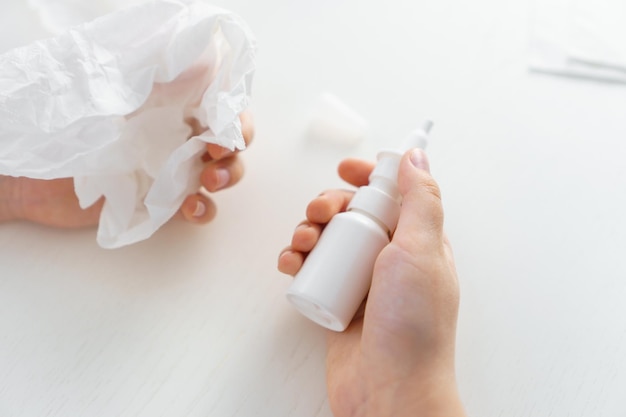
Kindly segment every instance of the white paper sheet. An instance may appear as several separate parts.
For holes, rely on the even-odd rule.
[[[83,207],[87,207],[104,195],[106,200],[100,219],[98,242],[102,247],[113,248],[133,243],[148,237],[175,214],[185,197],[199,188],[200,158],[207,143],[215,143],[230,149],[244,149],[239,115],[248,105],[254,67],[255,41],[246,24],[237,16],[227,11],[194,0],[158,0],[123,9],[63,32],[57,36],[0,54],[0,174],[47,179],[74,176],[76,192]],[[199,136],[189,138],[191,130],[185,120],[196,118],[207,130]]]
[[[626,5],[620,0],[535,0],[531,26],[530,51],[530,67],[536,70],[564,75],[621,83],[626,82],[626,27],[623,23],[626,19]]]
[[[618,69],[626,75],[626,3],[622,0],[571,0],[570,49],[569,53],[576,59],[586,62],[610,68]]]

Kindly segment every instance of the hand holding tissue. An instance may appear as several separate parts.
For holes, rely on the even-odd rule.
[[[245,148],[239,115],[249,104],[251,84],[255,66],[255,41],[247,25],[233,13],[194,0],[158,0],[123,9],[65,31],[53,38],[38,41],[0,54],[0,174],[45,179],[72,177],[81,206],[86,208],[104,196],[105,202],[99,222],[98,243],[105,248],[115,248],[146,239],[175,214],[185,197],[199,188],[199,175],[207,142],[233,150]],[[203,133],[194,136],[189,122],[202,127]]]

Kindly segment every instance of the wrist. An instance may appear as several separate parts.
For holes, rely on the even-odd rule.
[[[466,414],[454,379],[437,378],[430,381],[404,381],[395,387],[390,387],[385,390],[378,390],[378,393],[371,396],[366,407],[358,416],[367,417],[413,417],[417,416],[424,417],[465,417]]]
[[[0,175],[0,222],[14,220],[18,218],[18,210],[17,210],[19,199],[17,183],[18,179],[14,177]]]

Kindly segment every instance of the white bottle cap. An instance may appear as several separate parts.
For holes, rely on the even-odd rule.
[[[346,210],[357,210],[366,213],[384,226],[385,231],[390,235],[394,232],[400,213],[400,202],[388,194],[377,188],[373,187],[361,187],[352,199]]]
[[[333,94],[325,92],[321,94],[318,98],[311,112],[306,134],[310,139],[318,141],[330,142],[343,145],[353,145],[357,143],[365,137],[370,129],[367,120]]]

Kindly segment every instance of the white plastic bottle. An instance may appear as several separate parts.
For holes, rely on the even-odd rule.
[[[401,199],[397,185],[398,168],[401,157],[406,150],[418,147],[424,149],[427,143],[427,136],[432,126],[432,122],[428,121],[420,128],[410,134],[401,149],[396,151],[388,150],[379,152],[377,165],[369,177],[369,185],[361,187],[357,190],[346,211],[335,215],[326,226],[315,247],[308,255],[305,262],[287,292],[287,298],[301,313],[316,323],[335,331],[342,331],[346,329],[369,291],[375,260],[383,248],[389,243],[399,218]]]

